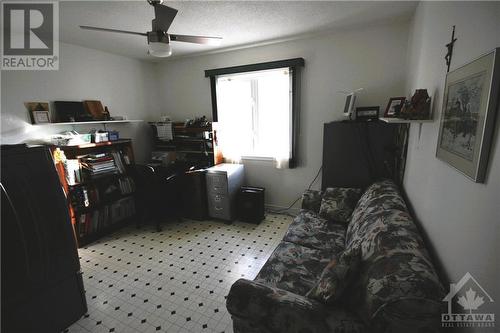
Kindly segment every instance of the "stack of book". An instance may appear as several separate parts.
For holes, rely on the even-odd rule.
[[[115,162],[114,156],[112,154],[104,153],[99,154],[90,154],[85,156],[81,158],[81,164],[84,170],[88,172],[90,176],[98,176],[106,174],[118,173],[120,171]]]

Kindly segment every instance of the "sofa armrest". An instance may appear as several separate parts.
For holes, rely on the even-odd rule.
[[[312,211],[318,214],[320,209],[323,193],[322,191],[314,190],[306,190],[302,195],[302,203],[301,208],[307,210]]]
[[[312,333],[329,332],[358,333],[364,331],[364,325],[353,315],[343,310],[325,306],[321,303],[303,296],[281,289],[271,287],[261,283],[244,279],[239,279],[232,286],[227,299],[227,309],[235,320],[236,318],[241,328],[242,322],[247,322],[249,326],[262,326],[262,331],[279,332],[308,332]]]

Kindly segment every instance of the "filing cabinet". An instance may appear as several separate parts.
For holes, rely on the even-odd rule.
[[[240,188],[243,184],[244,178],[244,166],[241,164],[219,164],[206,170],[207,197],[208,201],[208,212],[210,217],[230,221],[234,219],[235,217],[237,195]]]

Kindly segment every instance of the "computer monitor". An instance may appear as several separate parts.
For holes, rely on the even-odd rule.
[[[356,96],[355,92],[352,92],[348,94],[347,93],[344,108],[344,115],[348,117],[351,117],[352,112],[353,113]]]

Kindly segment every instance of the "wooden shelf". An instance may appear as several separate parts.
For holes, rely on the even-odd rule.
[[[100,184],[107,181],[112,181],[124,178],[130,177],[131,176],[125,173],[124,174],[120,173],[107,173],[109,174],[104,174],[99,176],[95,176],[90,178],[85,179],[84,181],[73,184],[68,184],[68,186],[70,190],[74,188],[76,188],[80,186],[84,186]]]
[[[58,126],[79,125],[100,124],[109,124],[128,123],[132,123],[143,122],[143,120],[110,120],[108,121],[91,121],[71,122],[56,122],[52,123],[32,124],[35,126],[47,126],[54,125]]]
[[[212,166],[214,153],[213,151],[214,145],[212,137],[212,124],[210,123],[206,126],[202,127],[198,126],[192,127],[185,127],[185,122],[172,122],[172,140],[168,141],[163,141],[156,137],[154,150],[172,152],[177,153],[175,159],[197,167],[203,167]]]
[[[174,133],[195,133],[210,132],[212,131],[212,127],[205,127],[201,128],[197,127],[187,127],[175,125],[171,127],[173,128]]]
[[[178,150],[174,152],[181,153],[198,154],[213,154],[213,152],[211,151],[204,151],[188,150]]]
[[[212,140],[211,139],[195,138],[190,138],[178,137],[175,139],[171,141],[175,144],[180,143],[180,144],[185,143],[201,143],[212,142]]]
[[[96,143],[86,143],[78,145],[58,145],[57,147],[63,150],[66,149],[81,149],[92,148],[109,146],[126,144],[131,142],[131,139],[121,139],[113,141],[108,141]]]
[[[435,121],[432,119],[424,119],[420,120],[412,119],[392,118],[381,117],[380,120],[387,123],[398,123],[402,124],[413,123],[431,123]]]
[[[101,238],[130,224],[137,216],[133,216],[116,222],[107,226],[102,229],[96,231],[82,237],[78,237],[78,247],[80,248],[85,246]]]
[[[120,194],[120,196],[116,196],[111,198],[105,199],[99,202],[100,203],[93,204],[87,207],[74,208],[75,215],[79,215],[84,214],[95,211],[96,209],[100,209],[107,205],[110,205],[115,202],[128,197],[133,196],[135,192],[130,192],[132,193]]]

